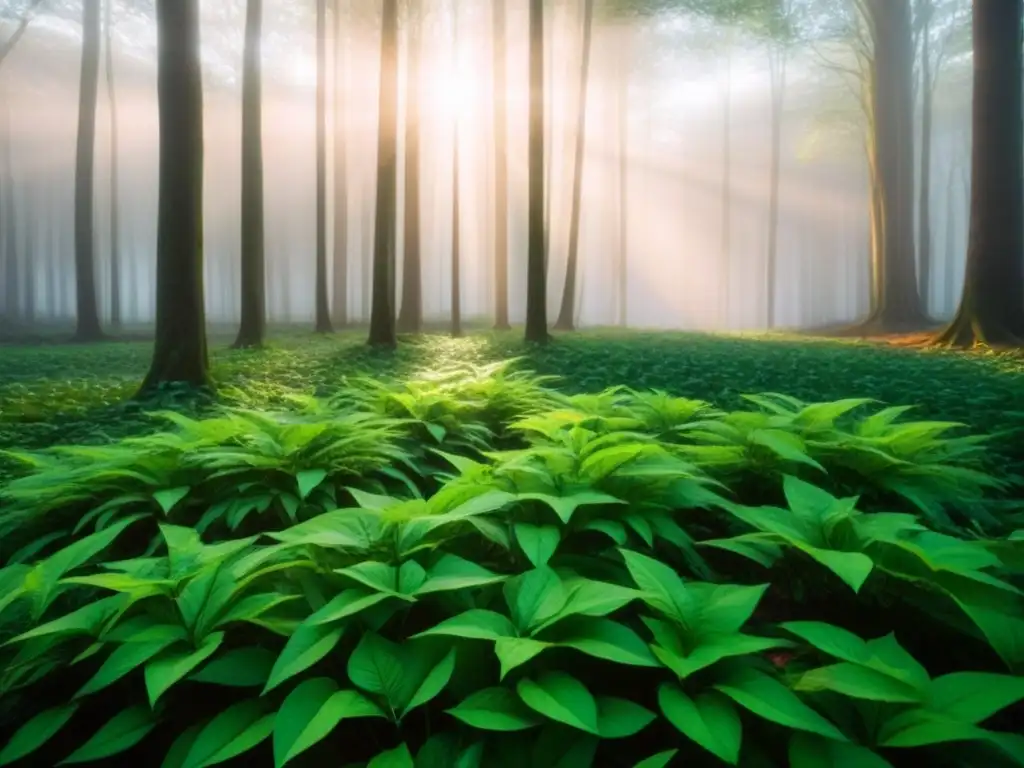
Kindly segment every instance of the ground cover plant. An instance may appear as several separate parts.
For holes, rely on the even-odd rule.
[[[973,372],[975,401],[1008,395],[1020,381],[1006,361],[913,357],[890,351],[813,344],[782,346],[774,373],[754,370],[765,359],[741,360],[745,340],[705,340],[680,350],[652,335],[633,357],[602,336],[603,359],[585,338],[531,354],[491,337],[413,345],[392,361],[344,345],[312,375],[298,368],[300,348],[273,350],[267,385],[246,387],[245,357],[224,360],[225,399],[147,415],[142,405],[128,435],[79,447],[11,446],[0,508],[0,764],[53,764],[452,766],[778,766],[1024,765],[1020,702],[1024,697],[1024,540],[1014,516],[989,500],[1014,498],[1010,442],[954,425],[953,397],[921,388],[933,401],[907,412],[911,399],[856,386],[867,378],[906,388],[945,367]],[[853,380],[815,394],[842,366]],[[10,420],[15,434],[31,434],[27,421]],[[789,368],[803,364],[809,384]]]

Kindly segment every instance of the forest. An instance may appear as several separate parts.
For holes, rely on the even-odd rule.
[[[1024,767],[1024,0],[0,0],[0,767],[91,765],[403,768],[1005,768]]]

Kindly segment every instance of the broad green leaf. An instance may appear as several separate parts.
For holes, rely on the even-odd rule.
[[[436,592],[461,590],[494,583],[504,580],[505,576],[494,573],[472,562],[451,554],[445,554],[432,566],[427,570],[426,581],[414,592],[417,596]]]
[[[63,728],[81,706],[77,702],[44,710],[27,721],[18,729],[0,751],[0,766],[6,766],[32,753],[44,745]]]
[[[233,705],[221,712],[202,728],[191,745],[182,768],[203,768],[230,760],[249,751],[270,736],[274,725],[274,714],[268,714],[262,701],[255,700],[244,700]]]
[[[865,554],[853,552],[845,552],[823,549],[797,542],[793,542],[799,549],[833,572],[857,593],[870,575],[874,566],[873,561]]]
[[[142,741],[159,723],[148,705],[135,705],[121,711],[100,728],[88,741],[57,765],[93,762],[120,754],[132,748]]]
[[[359,509],[341,509],[315,516],[306,521],[279,532],[270,532],[268,536],[291,547],[311,545],[327,549],[364,551],[371,547],[380,536],[381,524],[379,517],[374,513]]]
[[[535,679],[523,678],[517,682],[517,691],[521,699],[532,709],[550,719],[594,735],[599,735],[597,704],[593,696],[582,683],[570,675],[556,671],[549,671]]]
[[[470,726],[481,730],[498,731],[519,731],[529,729],[543,722],[509,689],[501,687],[493,687],[478,691],[470,695],[454,708],[447,710],[447,713]]]
[[[765,674],[749,669],[742,669],[728,676],[715,687],[746,709],[763,718],[787,727],[817,734],[840,741],[847,741],[846,737],[831,723],[799,699],[792,691],[777,680]]]
[[[844,661],[866,665],[871,655],[866,642],[849,631],[826,623],[809,621],[785,622],[780,627],[804,640],[822,652]]]
[[[752,444],[764,447],[782,459],[811,466],[823,472],[824,468],[807,454],[803,441],[796,434],[776,429],[753,429],[748,435],[748,439]]]
[[[535,629],[538,632],[568,617],[576,615],[591,617],[605,616],[619,609],[640,596],[636,590],[618,585],[581,578],[574,578],[563,582],[566,598],[565,604],[557,613]]]
[[[205,723],[198,723],[182,731],[169,748],[161,765],[161,768],[183,768],[184,764],[192,745],[202,730]]]
[[[552,641],[562,646],[572,648],[588,655],[621,664],[646,667],[656,667],[661,665],[652,654],[649,645],[633,630],[609,619],[599,619],[595,618],[571,622],[557,627],[553,630]]]
[[[689,590],[699,596],[698,602],[702,604],[700,631],[702,635],[730,634],[739,632],[740,628],[749,620],[769,585],[745,586],[726,584],[714,584],[690,583]]]
[[[214,654],[223,642],[225,636],[223,632],[216,632],[206,637],[197,649],[174,651],[150,661],[146,666],[144,676],[150,705],[152,708],[163,693]]]
[[[159,654],[178,639],[171,635],[149,642],[128,642],[116,647],[110,654],[93,677],[82,686],[75,695],[76,699],[99,690],[113,683]]]
[[[448,683],[455,669],[456,659],[456,650],[453,646],[442,660],[432,667],[430,671],[416,689],[411,698],[402,711],[402,719],[415,708],[427,703],[440,694]]]
[[[598,715],[597,719],[599,735],[603,739],[628,738],[638,733],[649,725],[656,719],[656,715],[649,710],[627,699],[603,696],[597,698]]]
[[[495,612],[481,609],[472,609],[445,620],[435,626],[412,637],[439,636],[447,636],[471,639],[496,640],[503,637],[516,637],[516,629],[508,618]]]
[[[504,679],[512,670],[526,663],[543,651],[552,646],[548,643],[528,638],[509,637],[511,638],[498,638],[495,642],[495,651],[500,663],[500,680]]]
[[[841,742],[804,732],[796,731],[791,737],[788,754],[790,768],[893,768],[889,762],[866,747],[853,743]]]
[[[739,715],[729,700],[720,694],[714,692],[704,693],[693,699],[686,695],[678,684],[664,684],[659,688],[658,697],[662,712],[672,725],[689,738],[729,765],[738,765],[742,739],[742,728]]]
[[[347,672],[352,683],[368,693],[383,696],[394,714],[406,704],[406,691],[410,688],[404,667],[401,647],[373,632],[367,632],[362,637],[348,659]]]
[[[581,528],[583,530],[600,532],[612,539],[617,545],[622,546],[626,544],[627,540],[627,533],[625,527],[619,521],[597,519],[590,521]]]
[[[931,681],[926,669],[910,654],[900,645],[892,633],[883,637],[874,639],[867,642],[868,648],[872,655],[867,665],[877,670],[903,681],[917,690],[924,691]]]
[[[191,490],[190,486],[182,486],[173,488],[160,490],[153,493],[153,498],[158,504],[165,515],[169,515],[173,508],[188,495]]]
[[[535,568],[547,565],[549,561],[556,551],[561,539],[561,533],[558,527],[551,525],[540,526],[526,523],[516,523],[513,528],[520,547]]]
[[[344,718],[385,717],[384,712],[362,694],[354,690],[340,691],[334,681],[329,678],[320,677],[304,681],[289,693],[278,711],[274,725],[273,741],[275,768],[280,768],[300,754],[321,741],[334,730]]]
[[[9,645],[31,639],[57,635],[89,635],[96,636],[107,621],[127,607],[129,601],[125,594],[117,594],[91,602],[65,615],[36,627],[8,641]]]
[[[295,477],[300,500],[305,501],[309,496],[327,477],[327,472],[322,469],[312,469],[298,472]]]
[[[688,627],[695,610],[693,600],[681,578],[672,568],[656,560],[625,549],[620,549],[626,565],[633,579],[643,594],[643,599],[654,608],[684,628]]]
[[[522,631],[530,631],[558,613],[565,606],[567,595],[563,583],[555,571],[547,566],[528,571],[505,582],[504,594],[512,616],[513,623]]]
[[[415,768],[415,764],[412,756],[407,746],[403,743],[397,747],[379,754],[368,763],[367,768]]]
[[[565,496],[558,496],[540,493],[527,493],[519,494],[518,498],[522,500],[535,500],[543,503],[550,507],[564,524],[568,524],[576,511],[580,506],[615,504],[624,504],[622,500],[603,493],[592,491],[582,491]]]
[[[852,698],[895,703],[920,703],[921,693],[905,682],[865,666],[844,662],[811,670],[803,674],[793,687],[797,690],[813,692],[827,690],[836,692]]]
[[[970,724],[978,724],[1000,711],[1024,699],[1024,677],[981,672],[958,672],[941,676],[933,680],[927,690],[926,707],[933,711]]]
[[[681,655],[682,648],[668,649],[660,645],[651,646],[651,650],[657,658],[680,678],[683,679],[726,658],[758,653],[778,647],[788,645],[788,641],[772,638],[764,638],[740,634],[729,634],[725,635],[703,637],[689,655]],[[654,624],[648,620],[649,627]]]
[[[633,768],[666,768],[673,759],[678,753],[679,749],[674,749],[656,754],[637,763]]]
[[[277,657],[272,651],[259,647],[243,647],[231,650],[207,663],[190,677],[192,681],[231,687],[261,687],[266,684]]]
[[[945,715],[931,712],[921,709],[912,709],[893,716],[883,723],[877,738],[877,745],[881,747],[893,747],[911,748],[958,741],[985,740],[986,732],[975,725],[951,718]]]
[[[399,595],[399,573],[396,567],[387,563],[369,560],[365,560],[347,568],[338,569],[336,572],[358,582],[375,591]]]
[[[324,627],[360,613],[390,598],[398,596],[393,592],[370,591],[360,587],[343,590],[329,602],[307,618],[305,624],[311,627],[316,626]]]
[[[218,628],[225,626],[234,622],[253,622],[280,605],[299,599],[300,596],[276,593],[249,594],[232,605],[217,618],[213,625]]]
[[[712,547],[730,552],[753,561],[769,569],[783,556],[783,549],[771,539],[770,534],[753,533],[726,539],[711,539],[698,542],[698,546],[705,547]]]

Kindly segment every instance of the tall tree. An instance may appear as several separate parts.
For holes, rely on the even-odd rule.
[[[397,343],[391,274],[394,262],[397,182],[398,82],[398,13],[397,0],[382,0],[382,31],[381,35],[377,178],[372,274],[372,300],[369,335],[370,345],[394,347]]]
[[[555,325],[555,329],[572,331],[575,327],[575,305],[576,301],[582,193],[583,167],[586,142],[586,129],[587,97],[591,55],[594,0],[583,0],[583,27],[578,109],[573,174],[572,202],[570,226],[569,249],[567,259],[566,277],[563,289],[560,311]]]
[[[205,324],[203,268],[203,112],[198,0],[156,0],[158,60],[157,87],[159,119],[159,190],[157,248],[156,336],[152,364],[141,389],[144,393],[171,381],[199,387],[210,384]]]
[[[544,114],[545,110],[544,59],[544,0],[529,0],[529,89],[528,190],[528,235],[527,296],[525,340],[545,344],[549,339],[547,325],[545,256],[546,252],[544,186]]]
[[[422,327],[422,275],[420,209],[420,117],[421,108],[420,75],[422,9],[420,0],[414,0],[408,5],[406,75],[404,226],[402,298],[397,324],[399,333],[418,333]]]
[[[452,242],[451,265],[451,336],[456,337],[462,336],[461,282],[460,169],[459,159],[460,123],[460,104],[456,103],[453,119],[452,192]],[[453,3],[452,14],[452,23],[453,35],[452,44],[453,68],[457,73],[459,68],[458,45],[458,5]]]
[[[938,343],[958,347],[985,345],[1024,344],[1024,221],[1024,134],[1022,130],[1022,58],[1021,33],[1024,7],[1021,0],[973,0],[973,47],[972,174],[969,240],[964,284],[958,312],[948,327],[937,337]]]
[[[10,112],[7,95],[5,92],[0,102],[0,139],[2,143],[0,179],[0,222],[2,222],[2,237],[0,237],[0,250],[3,254],[3,305],[5,318],[9,321],[19,320],[22,311],[20,286],[21,282],[20,257],[17,247],[17,214],[15,196],[15,182],[13,168],[12,146],[13,138],[11,131]]]
[[[82,15],[83,37],[81,63],[75,175],[75,218],[76,341],[95,341],[103,336],[99,317],[95,268],[94,217],[94,173],[96,118],[101,37],[101,8],[99,2],[84,2]]]
[[[242,102],[241,268],[240,281],[241,305],[239,330],[235,343],[236,347],[258,347],[264,344],[266,332],[266,283],[263,158],[262,139],[262,36],[263,0],[247,0],[243,65]]]
[[[17,26],[12,34],[0,44],[0,64],[2,64],[13,51],[26,32],[33,18],[35,12],[41,4],[43,0],[31,0],[28,6],[23,13],[18,22]]]
[[[121,272],[119,203],[119,169],[118,154],[119,150],[118,115],[113,57],[113,7],[116,0],[106,0],[105,9],[105,68],[109,110],[110,130],[110,178],[109,183],[110,211],[110,322],[112,327],[119,328],[122,321],[121,296]]]
[[[921,76],[920,85],[922,97],[921,119],[920,176],[918,194],[918,279],[922,310],[925,314],[929,311],[932,268],[931,208],[930,203],[932,166],[932,131],[934,92],[932,69],[931,34],[932,22],[935,11],[934,0],[917,0],[914,11],[921,29]]]
[[[508,279],[508,128],[507,61],[507,15],[506,0],[492,0],[493,28],[493,69],[495,176],[495,264],[494,268],[495,312],[495,330],[509,330]]]
[[[333,227],[334,233],[331,308],[332,324],[336,327],[344,327],[348,321],[348,219],[346,102],[348,77],[345,17],[342,12],[341,0],[335,0],[334,67],[335,72],[334,107],[334,208]]]
[[[628,323],[628,275],[629,233],[629,179],[628,170],[629,134],[629,100],[630,78],[629,45],[625,44],[621,46],[617,64],[617,79],[618,153],[618,183],[619,187],[618,214],[618,256],[617,260],[618,312],[617,322],[620,327],[626,327]]]
[[[317,333],[329,333],[333,331],[331,321],[328,289],[327,256],[326,182],[327,178],[326,149],[327,118],[326,113],[327,69],[327,40],[326,25],[327,7],[326,0],[316,0],[316,45],[317,75],[316,98],[316,225],[315,328]]]

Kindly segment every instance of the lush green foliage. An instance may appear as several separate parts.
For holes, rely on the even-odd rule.
[[[164,413],[172,428],[102,446],[16,452],[20,472],[0,497],[0,635],[0,729],[10,725],[0,764],[96,763],[203,767],[218,764],[511,767],[727,765],[772,766],[1024,765],[1024,738],[1014,734],[1024,693],[1024,537],[978,499],[1007,489],[984,463],[986,441],[872,402],[763,395],[723,402],[675,397],[642,386],[563,395],[508,365],[464,365],[388,385],[360,378],[304,395],[246,393],[203,417]],[[584,372],[583,385],[617,375],[614,345],[603,368]],[[558,353],[556,348],[528,362],[542,372]],[[683,378],[664,390],[690,391]]]

